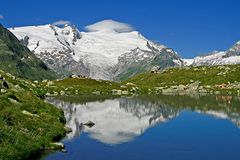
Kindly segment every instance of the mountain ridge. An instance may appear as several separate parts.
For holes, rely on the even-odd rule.
[[[228,50],[224,51],[214,51],[207,54],[206,55],[198,56],[192,59],[190,63],[187,63],[188,59],[186,62],[185,60],[185,64],[195,66],[208,66],[223,65],[227,65],[240,64],[240,41],[238,41],[231,47]]]
[[[84,32],[80,32],[77,28],[72,25],[65,25],[61,28],[50,24],[46,25],[14,28],[9,29],[23,42],[25,42],[26,46],[32,51],[43,61],[47,64],[47,66],[66,77],[70,74],[83,75],[88,76],[92,78],[99,79],[113,80],[121,73],[121,69],[118,68],[120,64],[119,59],[122,55],[127,54],[131,55],[131,58],[136,59],[141,53],[132,54],[139,48],[144,56],[137,61],[132,64],[120,67],[124,67],[123,71],[127,71],[132,65],[144,63],[148,63],[148,70],[151,66],[150,62],[145,60],[150,58],[147,56],[151,51],[153,56],[161,55],[162,51],[161,50],[168,47],[155,43],[147,39],[138,32],[126,24],[110,20],[106,20],[86,27],[90,31]],[[179,66],[172,60],[178,61],[182,63],[179,55],[175,52],[171,51],[169,58],[171,66]],[[159,59],[159,61],[164,62],[164,59]],[[137,74],[133,71],[132,75]],[[154,59],[153,57],[150,61]]]

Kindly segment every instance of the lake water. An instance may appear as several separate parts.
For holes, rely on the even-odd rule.
[[[161,160],[159,159],[168,160],[240,160],[240,98],[228,96],[201,96],[195,95],[191,97],[185,96],[171,96],[120,98],[88,97],[65,97],[57,99],[48,99],[49,102],[64,110],[67,122],[67,126],[72,128],[73,132],[69,134],[62,141],[66,146],[67,153],[57,152],[52,153],[43,158],[46,160]],[[91,128],[81,125],[90,120],[96,124]]]

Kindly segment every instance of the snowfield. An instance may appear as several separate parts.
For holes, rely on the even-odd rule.
[[[105,20],[92,25],[86,26],[87,32],[82,32],[78,31],[76,27],[67,24],[63,27],[60,27],[49,24],[40,26],[32,26],[15,28],[11,28],[10,31],[16,35],[19,40],[25,40],[25,43],[30,50],[32,51],[41,59],[51,68],[56,70],[56,66],[61,66],[61,64],[56,65],[52,63],[62,62],[63,67],[70,64],[64,62],[65,58],[72,59],[68,61],[75,61],[75,63],[82,62],[85,67],[89,68],[90,72],[90,77],[98,79],[112,79],[112,73],[110,73],[118,63],[118,58],[125,53],[128,53],[137,48],[146,51],[151,51],[147,46],[147,42],[158,49],[167,48],[162,45],[156,45],[152,42],[148,40],[144,37],[138,32],[133,30],[133,28],[127,24],[114,21],[110,20]],[[53,59],[50,63],[48,59]]]
[[[155,57],[160,56],[158,64],[162,63],[161,59],[166,59],[162,57],[169,57],[165,60],[173,61],[173,66],[205,66],[232,64],[240,64],[240,41],[237,43],[227,51],[220,52],[216,51],[205,56],[199,56],[193,59],[181,59],[175,51],[163,45],[155,43],[147,39],[132,27],[128,24],[118,22],[111,20],[105,20],[85,27],[86,31],[81,33],[74,25],[55,26],[50,24],[38,26],[30,26],[26,27],[10,28],[10,31],[25,45],[53,70],[60,74],[67,76],[70,74],[78,74],[89,76],[92,78],[98,79],[113,80],[116,74],[121,74],[121,71],[127,71],[128,68],[123,67],[131,67],[131,63],[137,63],[142,64],[151,63]]]

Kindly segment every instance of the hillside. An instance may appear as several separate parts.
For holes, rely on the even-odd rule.
[[[154,73],[149,73],[151,72],[140,74],[123,82],[124,83],[132,83],[142,89],[142,92],[155,93],[188,93],[190,94],[195,92],[204,93],[211,93],[209,94],[216,93],[214,94],[224,93],[233,94],[231,93],[239,94],[240,86],[240,81],[239,83],[240,75],[240,65],[227,65],[223,66],[214,66],[206,67],[208,66],[193,67],[171,68],[167,69]]]
[[[66,131],[65,131],[64,127],[65,119],[62,111],[58,109],[52,105],[45,103],[40,97],[41,90],[39,86],[29,81],[18,78],[17,79],[13,76],[0,70],[0,159],[3,160],[30,159],[36,158],[37,157],[54,142],[60,140],[60,138],[64,137]]]
[[[16,76],[33,80],[53,79],[56,78],[56,74],[51,71],[45,64],[32,53],[31,53],[27,47],[23,46],[17,38],[9,31],[0,24],[0,69],[10,73]]]

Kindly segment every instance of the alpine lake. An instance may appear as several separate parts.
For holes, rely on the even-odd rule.
[[[72,130],[61,142],[65,144],[66,149],[66,153],[58,151],[47,154],[40,159],[47,160],[143,160],[207,160],[240,160],[240,97],[217,95],[206,96],[194,95],[189,96],[183,95],[159,95],[157,96],[119,97],[88,96],[76,97],[69,97],[48,98],[46,101],[60,108],[64,111],[66,119],[66,126],[71,128]],[[95,123],[92,127],[83,124],[89,121]]]

